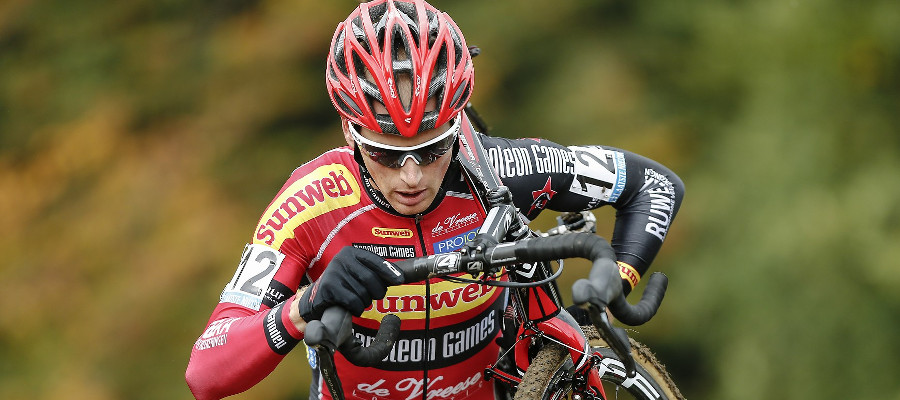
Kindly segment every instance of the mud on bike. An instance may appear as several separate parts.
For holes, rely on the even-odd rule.
[[[652,274],[640,301],[633,305],[625,300],[622,283],[614,252],[606,240],[592,233],[593,213],[566,213],[557,219],[562,223],[545,234],[532,232],[525,238],[509,242],[486,241],[460,251],[398,261],[394,263],[403,274],[406,282],[416,282],[436,277],[508,288],[509,303],[500,340],[504,342],[498,361],[483,371],[485,379],[497,379],[498,398],[515,399],[684,399],[663,366],[645,346],[628,337],[624,329],[613,325],[607,312],[626,325],[641,325],[657,312],[667,285],[667,277],[659,272]],[[339,351],[352,363],[363,366],[373,365],[387,356],[399,332],[400,318],[390,314],[385,316],[374,341],[366,348],[353,336],[350,313],[338,306],[325,311],[322,320],[308,323],[305,341],[317,354],[322,377],[335,398],[344,398],[333,359],[335,351]],[[582,257],[592,262],[589,278],[579,280],[573,285],[572,296],[577,308],[564,308],[555,280],[563,271],[563,262],[554,273],[548,261]],[[503,236],[514,209],[494,207],[478,234]],[[480,277],[476,280],[462,278],[462,273]]]

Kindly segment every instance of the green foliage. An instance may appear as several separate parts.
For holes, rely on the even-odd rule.
[[[659,352],[690,399],[810,398],[900,399],[900,344],[900,227],[900,136],[900,3],[891,0],[689,1],[437,1],[484,53],[477,59],[475,102],[498,136],[544,136],[565,144],[604,144],[636,151],[672,167],[687,183],[685,202],[655,267],[671,276],[669,295],[660,314],[637,334]],[[0,305],[0,398],[180,398],[190,396],[182,378],[188,355],[261,212],[294,167],[342,142],[336,116],[323,89],[324,57],[334,27],[356,4],[349,1],[34,1],[14,0],[0,3],[0,230]],[[301,348],[245,398],[301,398],[308,378]],[[609,231],[612,213],[602,212],[602,230]],[[580,273],[570,267],[566,285]]]

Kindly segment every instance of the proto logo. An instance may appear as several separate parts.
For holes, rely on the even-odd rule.
[[[454,251],[462,247],[467,242],[473,240],[476,235],[477,235],[478,229],[474,229],[470,231],[447,239],[441,240],[433,244],[433,247],[435,254],[439,254]]]

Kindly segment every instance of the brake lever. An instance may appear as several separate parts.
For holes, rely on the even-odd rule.
[[[318,361],[320,374],[333,398],[340,400],[344,400],[345,398],[340,380],[337,373],[334,360],[334,350],[326,346],[323,345],[319,346],[315,346],[315,351]]]
[[[613,326],[611,321],[606,311],[606,307],[601,307],[592,303],[588,303],[587,308],[590,317],[602,339],[608,343],[614,352],[625,364],[628,378],[633,378],[636,374],[636,364],[632,355],[630,342],[624,329]]]
[[[341,383],[335,367],[334,354],[339,344],[346,342],[352,334],[351,315],[347,310],[339,307],[329,307],[323,314],[321,320],[310,321],[307,325],[304,340],[307,345],[315,350],[321,375],[334,399],[345,400],[345,398]]]

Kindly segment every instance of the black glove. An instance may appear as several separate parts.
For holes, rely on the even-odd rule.
[[[499,243],[493,237],[487,234],[477,234],[471,241],[464,243],[460,250],[462,254],[467,255],[478,256],[480,252],[482,257],[484,256],[484,252],[487,247],[496,245]],[[483,264],[479,262],[477,267],[472,264],[469,265],[469,271],[473,278],[477,278],[481,275],[480,279],[486,277],[480,273],[492,274],[500,268],[489,268],[486,272],[484,269]]]
[[[471,241],[464,243],[462,247],[460,248],[460,252],[464,254],[475,254],[478,252],[482,252],[488,247],[497,245],[498,241],[494,239],[494,238],[487,234],[477,234]]]
[[[321,276],[301,297],[299,308],[300,316],[307,322],[320,319],[326,308],[336,305],[344,308],[357,317],[376,299],[384,299],[388,287],[404,283],[403,275],[397,267],[371,252],[347,245],[330,262]]]

